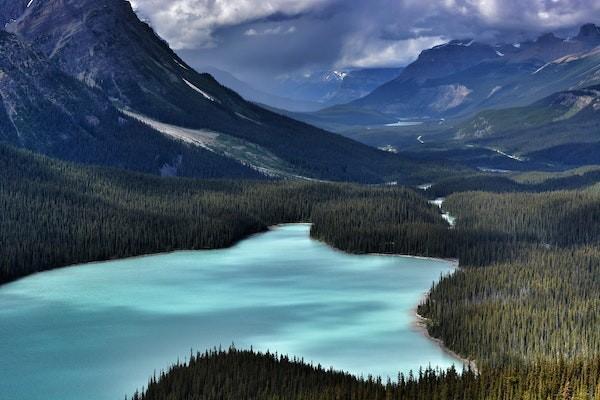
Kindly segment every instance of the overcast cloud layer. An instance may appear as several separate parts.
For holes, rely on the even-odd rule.
[[[167,0],[130,0],[140,16],[145,19],[192,65],[212,65],[254,80],[266,77],[333,68],[396,66],[404,65],[415,59],[421,50],[450,39],[476,38],[485,41],[514,41],[532,37],[540,33],[551,31],[565,35],[571,33],[581,24],[587,22],[600,23],[600,1],[596,0]]]

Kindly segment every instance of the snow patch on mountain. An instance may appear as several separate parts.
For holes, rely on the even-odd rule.
[[[502,89],[502,86],[495,86],[490,92],[488,96],[486,97],[489,98],[490,98],[500,90]]]
[[[243,119],[247,120],[258,125],[263,125],[262,123],[244,115],[238,112],[234,113],[239,117]]]
[[[199,88],[184,78],[181,79],[191,88],[202,95],[207,99],[213,102],[221,103],[220,102],[220,101]]]
[[[173,59],[173,60],[177,65],[186,70],[189,70],[189,68],[182,64],[174,58]]]

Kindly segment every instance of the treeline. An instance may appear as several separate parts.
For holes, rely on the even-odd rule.
[[[470,192],[455,194],[445,200],[444,207],[459,219],[457,229],[482,231],[491,230],[507,235],[514,241],[537,243],[547,246],[570,246],[600,244],[600,198],[597,193],[581,191],[563,191],[538,194],[523,193],[501,194]]]
[[[583,173],[578,170],[574,170],[569,174],[546,174],[546,179],[543,178],[544,174],[539,173],[531,176],[537,178],[537,180],[531,181],[527,181],[526,174],[521,174],[514,179],[509,176],[503,176],[484,174],[464,175],[457,177],[451,177],[443,179],[433,185],[426,193],[432,198],[441,197],[446,197],[454,193],[473,191],[481,191],[497,193],[518,192],[526,192],[535,193],[552,191],[581,189],[594,184],[600,181],[600,170],[596,169],[591,169]]]
[[[572,400],[600,400],[600,356],[584,361],[559,362],[554,364],[542,363],[532,366],[515,368],[485,369],[477,374],[470,370],[458,372],[452,368],[446,371],[427,369],[406,375],[399,374],[397,381],[384,381],[375,377],[360,378],[344,373],[305,363],[301,360],[275,355],[236,350],[232,348],[228,351],[212,351],[193,355],[187,364],[176,364],[169,371],[151,379],[147,389],[132,396],[132,400],[340,400],[463,400],[545,400],[549,399]]]
[[[583,357],[600,354],[600,221],[600,193],[591,191],[567,191],[563,192],[499,194],[478,192],[455,193],[445,201],[443,207],[458,219],[453,230],[439,218],[439,211],[430,219],[428,214],[419,215],[418,221],[398,217],[403,208],[395,206],[393,199],[381,203],[368,199],[330,202],[314,211],[312,235],[346,251],[364,253],[392,253],[459,258],[462,269],[435,285],[428,300],[419,307],[419,313],[429,320],[428,330],[431,335],[444,341],[449,348],[481,365],[518,365],[532,360]]]
[[[445,249],[448,226],[442,219],[438,209],[427,205],[419,201],[412,192],[404,192],[402,197],[392,193],[386,196],[375,196],[351,199],[340,199],[323,204],[314,210],[312,217],[313,226],[310,235],[345,251],[355,253],[376,253],[421,255],[421,256],[450,254],[449,250]]]
[[[419,308],[419,313],[429,319],[427,329],[432,336],[442,339],[448,347],[470,359],[477,360],[478,365],[512,366],[539,360],[551,360],[593,357],[600,354],[600,247],[585,247],[576,249],[545,250],[541,249],[527,251],[521,260],[496,264],[487,267],[462,269],[435,285],[428,298]]]
[[[424,222],[441,224],[435,210],[419,195],[411,190],[398,187],[368,187],[355,185],[300,182],[203,181],[183,179],[166,179],[115,170],[79,166],[52,160],[26,152],[0,146],[0,244],[0,282],[6,282],[36,272],[72,264],[183,249],[203,249],[229,246],[252,233],[264,231],[272,224],[311,221],[315,211],[331,202],[342,202],[386,205],[385,212],[393,215],[395,224]]]
[[[600,241],[600,193],[571,191],[536,194],[498,194],[470,192],[451,195],[443,206],[458,218],[454,234],[464,238],[475,232],[493,232],[504,239],[497,248],[490,247],[486,241],[474,242],[471,249],[462,249],[464,253],[493,255],[489,262],[479,263],[483,259],[461,258],[462,269],[455,274],[445,278],[433,287],[429,297],[419,308],[419,313],[429,319],[428,331],[434,336],[441,339],[452,349],[469,358],[491,365],[513,365],[538,359],[551,360],[594,356],[600,354]]]

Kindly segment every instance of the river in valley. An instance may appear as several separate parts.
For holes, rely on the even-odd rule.
[[[345,254],[309,238],[310,225],[297,224],[277,227],[266,233],[253,236],[226,250],[187,251],[70,267],[38,274],[0,287],[0,397],[4,400],[120,400],[144,385],[152,374],[189,355],[191,349],[200,351],[220,345],[276,351],[356,374],[390,376],[428,365],[444,367],[459,363],[415,327],[415,306],[435,281],[452,270],[452,263],[442,260],[370,255],[362,256]]]

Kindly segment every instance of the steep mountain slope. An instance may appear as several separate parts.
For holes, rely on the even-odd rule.
[[[229,138],[235,138],[246,154],[257,147],[262,155],[268,154],[267,158],[275,157],[287,176],[288,171],[311,178],[379,182],[388,177],[401,178],[408,166],[399,158],[270,112],[246,101],[234,92],[222,86],[208,74],[199,74],[184,63],[150,27],[138,19],[126,0],[35,0],[16,20],[8,24],[6,29],[31,42],[64,72],[92,88],[102,91],[115,104],[156,129],[156,123],[169,125],[161,133],[185,140],[176,128],[192,129],[199,136],[187,141],[201,148],[207,131],[209,137],[219,142],[217,149],[226,149]],[[231,153],[208,148],[222,156],[234,158]],[[260,170],[269,166],[251,165]],[[237,160],[245,165],[248,159]]]
[[[278,96],[256,88],[248,83],[241,80],[230,73],[211,66],[198,67],[198,71],[209,73],[221,84],[233,90],[242,96],[245,100],[275,108],[288,110],[294,112],[304,112],[315,111],[323,108],[322,104],[315,102],[296,100],[288,97]]]
[[[8,23],[17,18],[26,10],[29,0],[0,0],[0,27],[4,27]]]
[[[494,147],[508,153],[516,153],[550,161],[573,164],[596,163],[600,161],[598,150],[600,143],[600,85],[581,89],[559,92],[526,107],[484,111],[459,126],[454,137],[456,140],[488,147]]]
[[[0,30],[0,141],[37,151],[52,156],[75,161],[116,166],[155,174],[209,177],[230,177],[237,176],[258,178],[259,174],[239,163],[215,155],[203,149],[174,141],[120,113],[103,94],[62,73],[41,54],[11,34]]]

